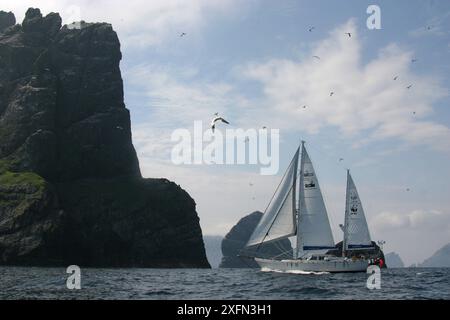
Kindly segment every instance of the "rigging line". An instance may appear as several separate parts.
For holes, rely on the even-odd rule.
[[[268,235],[279,214],[280,210],[278,210],[278,211],[274,218],[273,219],[271,224],[263,239],[259,244],[256,250],[257,251],[258,251],[260,247],[264,242],[265,239]],[[289,195],[291,191],[294,186],[294,184],[292,184],[292,185],[289,189],[286,195],[281,203],[279,207],[280,208],[285,204],[286,200]],[[276,241],[281,239],[283,237],[281,237],[277,239],[273,239],[272,241]]]
[[[333,243],[335,240],[333,233],[333,226],[335,225],[334,223],[334,219],[332,214],[327,214],[328,215],[329,223],[330,223],[330,227],[333,239]],[[322,197],[325,204],[325,206],[327,209],[327,213],[328,213],[328,207],[329,209],[328,200],[327,202],[326,197]]]
[[[337,166],[346,171],[347,171],[348,167],[335,160],[340,158],[339,157],[339,156],[336,157],[327,152],[326,152],[311,144],[308,144],[308,146],[312,149],[316,150],[316,151],[324,156],[330,160],[332,160],[331,163],[336,166]],[[344,161],[345,163],[345,160]]]
[[[289,253],[290,253],[291,250],[285,250],[285,251],[280,253],[280,254],[273,257],[273,258],[277,258],[281,256],[286,255]]]
[[[265,210],[263,216],[272,202],[280,186],[294,161],[295,156],[291,161],[281,180],[272,196],[270,201]],[[257,246],[256,252],[257,252],[262,244],[269,233],[279,213],[280,212],[278,212],[273,219],[273,220],[261,243]],[[281,204],[282,205],[285,203],[286,199],[289,194],[295,183],[293,183],[286,194],[286,196],[283,200]],[[294,154],[294,155],[298,152],[299,152],[300,147],[299,146]]]
[[[247,267],[252,268],[252,266],[245,260],[248,259],[253,259],[252,257],[244,256],[239,253],[237,256],[246,266],[247,264]]]
[[[274,242],[274,244],[276,247],[281,253],[282,254],[283,254],[289,250],[286,250],[285,246],[282,245],[280,241],[277,242]]]
[[[346,171],[348,168],[343,165],[340,163],[336,163],[336,159],[339,157],[335,157],[328,153],[310,144],[308,144],[308,147],[315,150],[326,157],[327,158],[333,161],[332,162],[332,163],[337,166]]]
[[[279,188],[290,168],[294,160],[294,158],[293,158],[290,163],[287,169],[284,173],[282,178],[279,183],[276,189],[269,202],[264,211],[264,215],[265,214],[268,208],[272,202]],[[299,149],[298,147],[297,151]],[[295,156],[295,153],[294,154]]]
[[[280,253],[284,252],[283,251],[279,245],[279,242],[275,242],[274,241],[273,246],[276,250],[277,251]],[[275,255],[276,258],[278,255]]]

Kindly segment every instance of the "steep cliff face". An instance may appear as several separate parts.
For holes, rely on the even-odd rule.
[[[405,267],[403,262],[401,258],[398,254],[394,252],[390,252],[385,255],[386,260],[386,264],[390,267],[388,268],[401,268]]]
[[[256,211],[242,218],[229,232],[222,241],[222,252],[223,256],[219,268],[257,268],[258,266],[256,262],[252,259],[243,257],[247,254],[246,253],[241,253],[257,225],[262,217],[263,213],[258,211]],[[258,249],[258,257],[271,257],[282,254],[284,251],[287,256],[292,256],[292,248],[289,239],[285,239],[271,244],[267,244],[261,245]],[[254,252],[248,252],[249,255]],[[242,257],[238,256],[242,254]]]
[[[420,267],[450,267],[450,243],[441,248],[430,257],[427,259],[422,263],[417,266]]]
[[[132,142],[129,112],[123,103],[123,87],[119,65],[121,58],[120,43],[110,24],[101,23],[84,24],[79,28],[61,27],[61,18],[55,12],[43,17],[38,9],[28,9],[22,25],[15,25],[14,14],[0,12],[0,264],[53,265],[77,264],[89,266],[205,267],[209,267],[205,254],[201,231],[193,199],[177,185],[164,179],[142,179],[136,154]]]
[[[220,264],[222,259],[222,255],[221,246],[223,238],[222,236],[218,236],[204,235],[203,238],[204,241],[207,258],[212,268],[218,268]]]
[[[12,12],[8,12],[0,11],[0,32],[11,26],[15,25],[16,22],[14,14]]]

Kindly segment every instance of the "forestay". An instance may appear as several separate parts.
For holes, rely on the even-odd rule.
[[[296,183],[299,155],[299,150],[298,148],[272,200],[250,238],[247,244],[247,247],[270,242],[296,235],[296,211],[295,207],[296,197]]]

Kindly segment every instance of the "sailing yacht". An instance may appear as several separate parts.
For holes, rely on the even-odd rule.
[[[325,204],[314,168],[303,141],[302,141],[271,200],[263,216],[246,244],[246,251],[254,253],[253,257],[262,270],[286,272],[359,272],[366,271],[369,262],[368,258],[361,255],[358,257],[358,250],[370,250],[373,246],[363,208],[355,185],[349,171],[347,171],[347,182],[343,246],[341,257],[326,253],[331,250],[336,249]],[[293,249],[292,258],[287,259],[267,258],[257,257],[258,251],[261,245],[282,240],[282,239],[295,237],[295,244]],[[297,167],[300,158],[300,169]]]

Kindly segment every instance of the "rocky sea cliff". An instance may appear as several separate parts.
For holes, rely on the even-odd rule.
[[[74,264],[91,267],[208,267],[195,201],[179,185],[164,179],[145,179],[141,176],[138,159],[132,141],[129,110],[124,105],[122,79],[119,64],[121,59],[120,42],[111,25],[106,23],[81,24],[77,29],[61,25],[61,17],[55,12],[43,17],[39,9],[29,8],[22,24],[17,24],[12,13],[0,12],[0,265],[35,265],[56,266]]]

